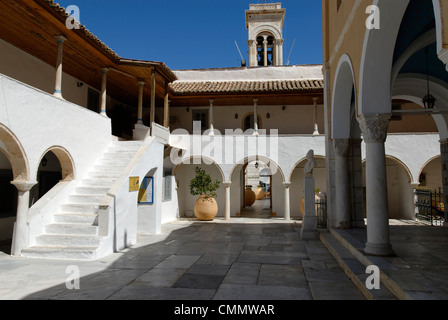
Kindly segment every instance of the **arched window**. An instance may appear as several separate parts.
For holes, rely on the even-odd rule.
[[[254,115],[253,113],[248,115],[243,119],[243,131],[244,131],[255,128]],[[261,122],[262,120],[259,114],[258,117],[258,129],[261,129]]]
[[[274,56],[275,38],[271,35],[266,34],[262,34],[257,37],[257,50],[258,66],[270,66],[275,65],[274,62]]]

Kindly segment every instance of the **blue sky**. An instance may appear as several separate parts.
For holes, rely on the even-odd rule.
[[[120,1],[116,0],[58,0],[61,6],[75,5],[80,8],[80,21],[101,40],[123,58],[148,60],[165,62],[171,70],[236,67],[240,66],[241,57],[235,44],[237,42],[243,56],[247,60],[248,44],[247,46],[248,35],[245,25],[245,12],[249,7],[249,3],[260,3],[265,1],[259,0],[229,0],[225,1],[209,0],[173,0],[169,1],[141,0]],[[286,16],[284,28],[284,63],[286,64],[290,54],[290,64],[322,64],[322,21],[320,0],[282,0],[282,7],[286,8]]]

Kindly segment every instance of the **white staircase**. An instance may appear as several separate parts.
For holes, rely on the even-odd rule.
[[[90,260],[95,259],[101,245],[105,238],[98,235],[98,211],[101,202],[115,182],[120,178],[126,168],[144,143],[140,141],[114,141],[104,154],[102,159],[94,165],[87,178],[82,180],[75,190],[74,194],[70,195],[67,203],[63,204],[58,212],[54,214],[53,222],[45,227],[45,233],[36,238],[36,245],[23,250],[22,255],[26,257],[77,260]]]

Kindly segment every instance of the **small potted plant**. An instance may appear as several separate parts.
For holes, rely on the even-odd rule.
[[[199,196],[199,198],[196,202],[194,207],[194,211],[197,218],[202,221],[212,221],[217,216],[218,212],[218,206],[216,201],[213,197],[217,197],[216,191],[220,188],[220,183],[218,180],[212,181],[210,174],[206,173],[206,171],[198,167],[195,168],[196,175],[190,182],[190,193],[194,196]]]

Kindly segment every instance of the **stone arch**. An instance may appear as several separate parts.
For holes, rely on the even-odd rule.
[[[291,179],[295,169],[301,164],[306,161],[307,161],[307,158],[305,157],[303,158],[294,164],[291,171],[289,175],[289,180],[287,181],[291,181]],[[318,160],[322,160],[326,161],[328,159],[324,156],[319,155],[315,155],[314,158]]]
[[[350,136],[351,118],[351,109],[353,92],[355,85],[353,66],[349,55],[345,54],[340,58],[336,72],[334,83],[332,101],[332,109],[331,113],[332,119],[332,139],[348,139]]]
[[[389,159],[397,163],[404,171],[407,175],[409,184],[410,183],[413,183],[414,179],[414,178],[410,170],[406,164],[402,161],[394,156],[386,155],[386,159]]]
[[[282,182],[286,182],[286,177],[283,171],[279,165],[274,161],[267,157],[261,156],[249,156],[239,161],[235,164],[231,170],[229,177],[231,178],[235,172],[235,170],[239,167],[237,166],[243,165],[246,163],[252,162],[258,160],[263,162],[267,164],[271,171],[272,175],[277,174],[275,173],[279,172],[282,178]]]
[[[423,75],[415,74],[407,74],[402,76],[398,76],[395,82],[392,95],[393,99],[400,99],[410,101],[424,108],[422,97],[426,95],[426,80]],[[446,87],[446,83],[434,78],[430,78],[431,94],[437,99],[437,103],[442,107],[448,105],[448,88]],[[441,140],[448,138],[448,116],[444,114],[435,114],[433,117],[438,129]]]
[[[223,182],[227,181],[224,173],[220,165],[210,158],[202,156],[201,157],[197,156],[190,156],[190,157],[183,159],[181,163],[176,166],[172,171],[174,176],[175,176],[177,172],[182,165],[195,165],[194,161],[190,161],[196,159],[201,159],[201,164],[204,164],[209,165],[214,164],[218,169],[221,175],[221,178]]]
[[[62,179],[64,181],[70,181],[75,180],[76,175],[75,172],[75,164],[71,155],[68,150],[63,147],[59,146],[53,146],[46,150],[40,158],[39,163],[41,162],[44,157],[48,152],[52,152],[58,159],[60,163],[61,167]],[[37,176],[37,171],[36,174]]]
[[[28,159],[26,155],[25,151],[23,147],[18,139],[7,127],[0,123],[0,140],[3,144],[5,148],[5,154],[12,166],[13,176],[15,181],[29,181],[30,177],[30,171]]]
[[[395,1],[385,0],[376,0],[372,3],[379,8],[381,13],[381,20],[380,29],[367,29],[365,33],[360,68],[359,89],[358,98],[358,110],[359,114],[387,114],[391,112],[391,74],[396,41],[402,21],[410,0]]]
[[[256,40],[257,37],[263,33],[270,34],[275,38],[273,39],[280,39],[283,37],[282,36],[279,30],[276,28],[272,26],[268,25],[261,25],[253,29],[249,38],[250,39]]]
[[[446,19],[443,19],[444,15],[443,16],[443,11],[447,9],[442,6],[441,0],[432,0],[433,4],[435,20],[436,24],[436,33],[437,49],[438,55],[441,61],[445,63],[447,67],[448,72],[448,50],[446,47],[447,40],[446,25],[444,29],[444,24],[447,24]]]
[[[441,155],[436,155],[438,156],[435,156],[426,161],[422,167],[421,168],[419,172],[419,176],[417,177],[419,182],[420,182],[420,178],[422,174],[423,174],[425,170],[428,166],[429,165],[436,160],[440,159],[440,161],[442,160],[441,157],[442,159]],[[442,177],[440,180],[440,185],[442,185]]]

